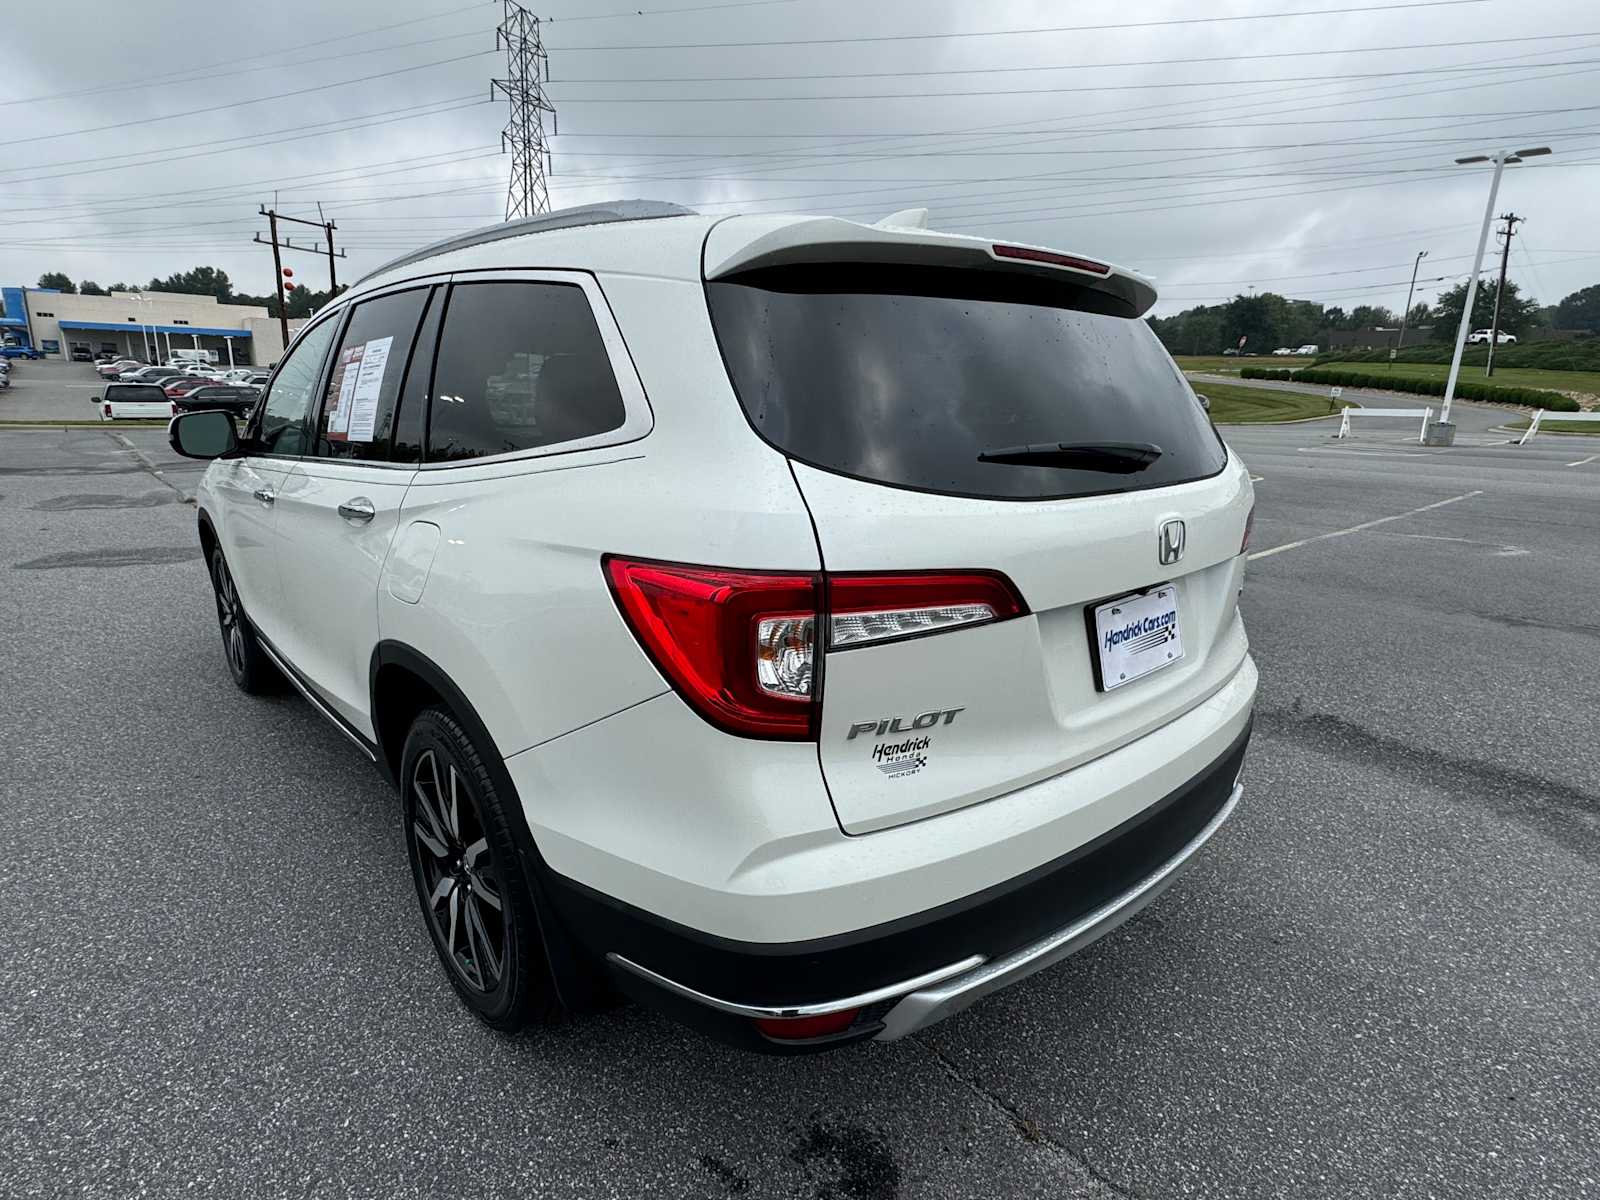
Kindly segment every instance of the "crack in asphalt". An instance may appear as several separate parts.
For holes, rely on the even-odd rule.
[[[1305,711],[1302,699],[1297,698],[1288,708],[1257,712],[1257,733],[1299,742],[1337,758],[1381,763],[1385,768],[1424,786],[1479,800],[1498,816],[1511,818],[1592,863],[1600,863],[1600,795],[1495,762],[1452,755],[1437,749],[1384,736],[1336,714]]]
[[[192,505],[196,504],[196,499],[167,478],[164,472],[131,441],[121,434],[110,431],[105,431],[107,437],[119,445],[139,463],[141,467],[157,480],[177,494],[183,502]]]
[[[950,1080],[963,1086],[1004,1115],[1021,1137],[1028,1141],[1045,1147],[1059,1157],[1064,1158],[1094,1181],[1115,1195],[1130,1200],[1144,1200],[1139,1192],[1112,1179],[1079,1152],[1051,1134],[1034,1120],[1023,1114],[1019,1107],[976,1080],[965,1076],[936,1043],[929,1043],[931,1054]]]

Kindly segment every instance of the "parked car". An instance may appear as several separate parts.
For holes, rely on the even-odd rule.
[[[1467,339],[1468,343],[1475,344],[1488,344],[1492,341],[1497,345],[1514,344],[1518,341],[1515,335],[1501,331],[1496,334],[1487,328],[1471,332]]]
[[[1086,257],[919,229],[814,217],[698,215],[676,206],[634,201],[501,224],[396,260],[333,301],[300,330],[246,427],[220,412],[179,413],[168,430],[177,452],[212,461],[196,490],[198,537],[211,571],[227,669],[244,692],[263,690],[278,671],[400,787],[408,859],[423,919],[442,967],[467,1008],[502,1030],[560,1018],[619,990],[744,1047],[795,1052],[910,1034],[1089,943],[1157,895],[1235,809],[1257,683],[1238,608],[1254,499],[1247,469],[1227,448],[1143,317],[1157,297],[1145,278]]]
[[[110,378],[115,377],[126,371],[131,371],[139,369],[144,365],[136,360],[124,358],[98,363],[95,369],[103,378]]]
[[[178,412],[195,411],[205,409],[221,409],[239,417],[248,417],[254,409],[260,394],[258,389],[246,386],[206,383],[174,398]]]
[[[151,384],[110,383],[98,401],[103,420],[132,419],[158,419],[170,417],[177,412],[177,408],[158,385]]]
[[[175,397],[183,395],[190,391],[214,383],[214,381],[206,377],[184,375],[163,381],[163,386],[168,396]]]
[[[1294,354],[1301,356],[1316,356],[1319,352],[1319,346],[1316,344],[1303,344],[1294,351]]]
[[[1291,348],[1281,347],[1272,351],[1273,356],[1291,356],[1297,352]]]
[[[88,347],[80,346],[74,346],[70,352],[71,361],[78,362],[93,362],[93,357]]]
[[[223,372],[220,382],[231,383],[242,383],[257,372],[251,367],[236,367]]]
[[[9,359],[23,358],[33,360],[39,360],[42,356],[42,352],[34,347],[17,344],[8,344],[0,348],[0,356]]]
[[[178,369],[162,366],[145,366],[122,372],[116,377],[121,382],[164,383],[168,380],[182,376],[186,373]]]
[[[243,382],[249,386],[260,388],[264,388],[270,377],[270,373],[263,371],[257,371],[246,377]]]

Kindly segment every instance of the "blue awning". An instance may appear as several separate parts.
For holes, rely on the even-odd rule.
[[[233,338],[249,338],[253,335],[248,331],[234,328],[195,327],[187,325],[143,324],[133,322],[121,323],[76,321],[72,320],[59,320],[57,325],[64,330],[68,329],[107,332],[117,331],[131,333],[152,329],[171,335],[194,335]]]

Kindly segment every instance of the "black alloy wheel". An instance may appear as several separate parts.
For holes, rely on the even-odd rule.
[[[253,629],[245,613],[234,581],[220,546],[216,546],[211,553],[210,570],[216,603],[218,620],[230,674],[238,687],[248,693],[256,694],[270,691],[277,679],[276,670],[260,646]]]
[[[479,993],[493,994],[501,985],[507,954],[507,930],[502,893],[476,799],[453,763],[443,761],[432,748],[416,756],[410,775],[412,814],[410,833],[416,856],[421,894],[425,895],[426,912],[442,957],[468,987]]]
[[[541,913],[518,849],[516,824],[526,820],[511,784],[492,749],[481,749],[454,716],[443,708],[427,708],[413,720],[402,750],[398,776],[402,791],[403,829],[417,895],[433,945],[458,996],[486,1025],[506,1031],[564,1020],[567,1014],[554,983],[543,939]]]

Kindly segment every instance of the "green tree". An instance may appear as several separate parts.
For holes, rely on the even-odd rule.
[[[1291,309],[1287,300],[1274,292],[1250,296],[1237,295],[1224,307],[1221,325],[1222,339],[1226,347],[1237,346],[1241,337],[1246,339],[1244,349],[1247,353],[1267,353],[1283,344],[1291,322]]]
[[[147,286],[149,290],[213,296],[220,302],[226,302],[233,297],[232,285],[225,271],[209,266],[197,266],[187,271],[175,273],[163,279],[153,278]]]
[[[109,294],[107,290],[103,288],[97,283],[91,280],[84,280],[79,285],[79,294],[85,295],[104,296]]]
[[[1464,307],[1467,282],[1463,282],[1440,294],[1433,307],[1434,339],[1450,342],[1455,340]],[[1519,334],[1536,322],[1537,300],[1522,297],[1515,281],[1507,279],[1504,299],[1500,309],[1499,327],[1504,332]],[[1494,321],[1495,285],[1479,286],[1474,301],[1470,330],[1489,329]]]
[[[1345,328],[1352,330],[1364,329],[1376,327],[1398,327],[1399,320],[1392,311],[1383,306],[1359,305],[1354,308],[1346,319]]]
[[[37,287],[57,290],[64,293],[76,294],[77,288],[73,282],[66,274],[59,272],[45,272],[39,278]]]
[[[1556,307],[1552,323],[1555,328],[1561,329],[1600,332],[1600,283],[1572,293],[1562,299]]]

